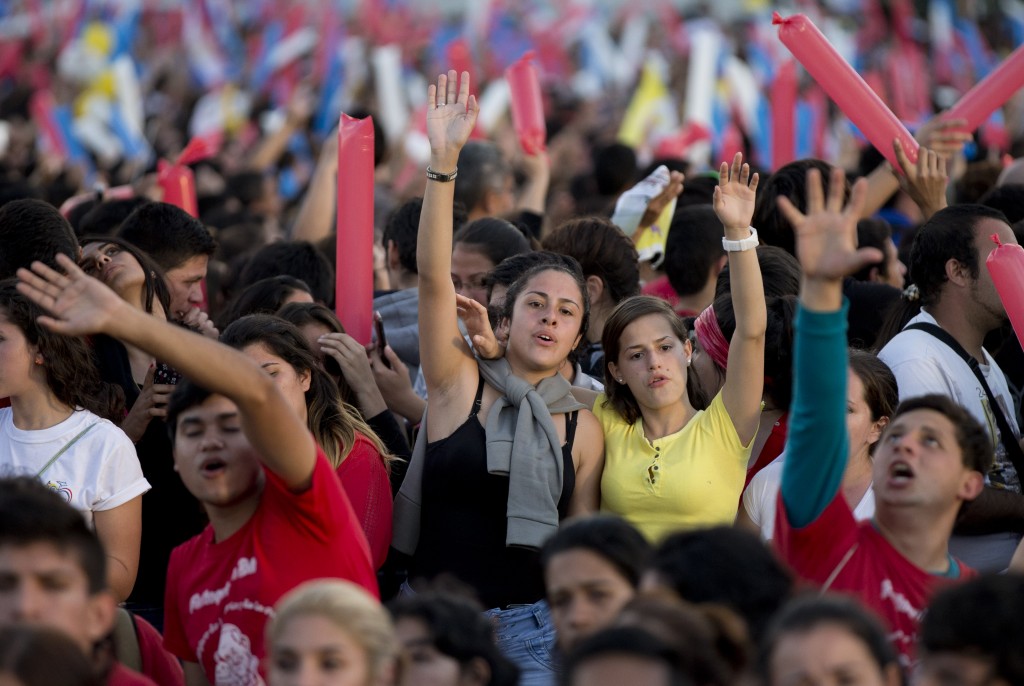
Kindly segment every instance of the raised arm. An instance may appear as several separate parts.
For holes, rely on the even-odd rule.
[[[454,183],[428,180],[424,194],[417,245],[417,265],[419,276],[419,315],[421,366],[432,400],[437,391],[444,393],[459,383],[474,363],[472,356],[458,329],[455,291],[451,278],[451,256],[453,245],[453,221]],[[429,169],[446,175],[456,170],[459,154],[473,129],[479,108],[475,98],[469,94],[469,74],[464,72],[459,84],[454,70],[439,76],[436,85],[430,85],[428,91],[427,133],[431,148]]]
[[[846,312],[842,294],[842,278],[882,258],[881,251],[871,248],[857,249],[856,225],[867,190],[866,180],[858,181],[853,187],[848,206],[843,207],[844,172],[837,168],[832,171],[828,201],[824,200],[820,174],[817,170],[809,170],[807,180],[807,215],[802,214],[787,198],[779,198],[779,208],[794,227],[797,254],[803,273],[794,345],[794,385],[781,490],[783,504],[792,527],[803,527],[815,520],[835,496],[841,483],[848,456],[846,383],[847,379]]]
[[[243,429],[267,468],[279,476],[290,489],[301,490],[309,486],[315,462],[316,448],[309,431],[268,375],[244,354],[186,329],[157,319],[131,306],[99,281],[85,274],[69,257],[58,256],[58,265],[66,271],[66,276],[36,261],[30,270],[20,268],[18,291],[51,314],[41,318],[40,323],[58,333],[69,335],[107,334],[165,361],[195,383],[236,403],[239,409]]]
[[[736,320],[736,327],[730,343],[728,357],[728,372],[722,392],[722,400],[743,445],[749,444],[756,434],[760,418],[764,371],[764,346],[767,316],[763,286],[758,259],[753,249],[728,251],[730,278],[730,289]],[[758,177],[756,173],[751,176],[749,165],[742,162],[742,154],[736,153],[731,166],[723,161],[720,171],[720,183],[715,189],[713,202],[716,213],[724,225],[725,239],[735,241],[750,238],[750,222],[753,215]]]

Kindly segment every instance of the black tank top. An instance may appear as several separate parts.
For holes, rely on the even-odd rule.
[[[490,474],[487,470],[485,430],[478,419],[484,384],[481,377],[470,416],[458,429],[446,438],[427,444],[422,485],[422,504],[420,537],[410,571],[410,578],[431,579],[446,572],[474,588],[485,608],[504,608],[509,605],[534,603],[545,596],[538,550],[506,547],[508,477]],[[563,473],[563,489],[557,506],[560,519],[566,516],[575,484],[572,448],[578,413],[566,413],[566,442],[562,449]]]

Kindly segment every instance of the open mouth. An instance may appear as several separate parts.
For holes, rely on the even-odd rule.
[[[221,474],[226,470],[227,464],[225,461],[219,458],[210,458],[201,462],[200,469],[201,474],[208,477],[212,477]]]
[[[541,333],[534,336],[537,340],[544,344],[554,344],[556,341],[556,339],[550,335],[545,333]]]
[[[910,466],[904,462],[896,462],[891,465],[889,472],[889,482],[894,485],[904,485],[909,483],[914,477],[914,473]]]
[[[650,379],[647,386],[654,388],[659,387],[663,385],[668,382],[668,378],[664,376],[655,376]]]

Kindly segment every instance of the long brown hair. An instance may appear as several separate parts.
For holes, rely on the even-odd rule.
[[[602,346],[605,356],[604,378],[606,399],[604,407],[611,406],[628,424],[634,424],[641,416],[640,407],[627,385],[618,383],[608,367],[609,362],[617,363],[621,352],[621,338],[626,328],[636,320],[649,315],[659,315],[665,318],[682,346],[688,339],[688,332],[683,321],[666,301],[650,296],[641,295],[628,298],[618,305],[605,323],[602,335]],[[693,374],[687,374],[687,393],[691,403],[697,407],[694,395]]]
[[[0,313],[21,330],[29,345],[37,346],[42,356],[46,384],[49,390],[58,401],[73,410],[83,408],[118,425],[123,421],[125,414],[125,397],[120,387],[102,381],[85,340],[80,337],[57,334],[39,324],[37,319],[45,313],[16,290],[17,279],[0,280]]]
[[[380,454],[389,471],[392,457],[380,439],[361,417],[356,409],[342,401],[336,384],[318,363],[302,334],[296,326],[278,317],[264,314],[246,315],[231,323],[221,335],[220,341],[238,350],[254,344],[261,344],[286,362],[299,374],[308,372],[310,376],[310,388],[305,394],[308,427],[333,466],[337,468],[356,444],[357,432],[369,440]]]

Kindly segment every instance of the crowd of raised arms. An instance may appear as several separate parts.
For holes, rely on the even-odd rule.
[[[196,207],[171,202],[151,163],[99,154],[80,111],[74,130],[93,147],[88,169],[56,159],[33,91],[4,78],[10,58],[39,66],[41,56],[3,53],[0,70],[0,181],[0,685],[319,686],[1008,686],[1024,683],[1024,442],[1021,431],[1024,355],[1008,316],[1024,297],[994,282],[986,260],[1024,240],[1024,127],[1019,98],[1006,109],[1005,140],[964,132],[963,121],[932,116],[915,128],[919,152],[861,146],[860,161],[804,159],[770,168],[761,156],[715,146],[716,162],[614,142],[588,104],[549,111],[547,146],[519,146],[510,119],[481,129],[480,87],[468,71],[448,71],[421,83],[417,163],[389,164],[385,134],[377,130],[372,310],[378,325],[368,346],[345,330],[350,276],[335,268],[355,230],[335,201],[351,170],[340,157],[336,134],[315,136],[313,98],[305,83],[295,88],[264,135],[235,123],[195,167]],[[164,98],[145,135],[170,157],[193,104],[176,104],[169,74],[148,96]],[[301,137],[320,148],[302,164],[295,141]]]

